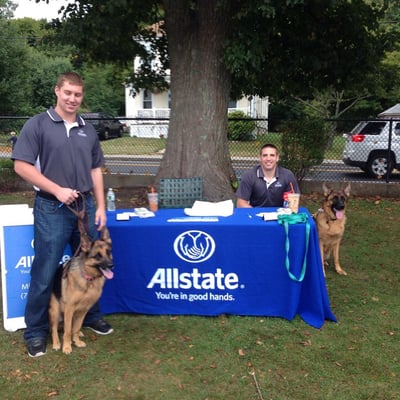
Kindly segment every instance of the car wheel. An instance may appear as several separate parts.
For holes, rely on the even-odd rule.
[[[393,163],[391,159],[388,162],[387,153],[382,152],[372,154],[370,157],[368,163],[368,171],[370,175],[376,178],[382,177],[387,175],[391,173],[393,168]]]
[[[103,137],[104,140],[108,140],[110,136],[109,134],[109,130],[107,128],[104,132]]]
[[[121,127],[118,131],[118,135],[117,135],[119,138],[122,137],[123,132],[123,128]]]

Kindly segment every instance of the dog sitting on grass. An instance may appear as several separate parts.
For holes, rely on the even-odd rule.
[[[332,254],[335,268],[337,273],[341,275],[347,275],[346,271],[342,269],[339,259],[341,241],[343,237],[345,229],[345,225],[347,220],[346,215],[347,202],[350,195],[350,183],[340,190],[334,190],[325,183],[323,185],[324,198],[322,206],[313,216],[317,226],[323,271],[325,276],[325,267],[328,263],[328,257]]]
[[[62,352],[69,355],[72,351],[72,342],[78,347],[85,347],[86,343],[80,339],[82,324],[87,313],[90,309],[99,299],[106,279],[113,279],[113,272],[112,243],[108,229],[104,227],[101,232],[101,237],[93,242],[87,235],[81,235],[81,246],[79,254],[68,260],[57,272],[53,292],[51,296],[49,308],[49,316],[52,335],[53,349],[58,351],[61,347],[58,332],[59,321],[63,315],[64,327]]]

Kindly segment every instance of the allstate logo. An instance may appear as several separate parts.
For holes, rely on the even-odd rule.
[[[192,230],[184,232],[177,237],[174,242],[174,250],[177,256],[183,260],[187,262],[194,263],[198,263],[203,262],[209,259],[213,254],[215,250],[216,245],[214,239],[208,234],[202,231]]]

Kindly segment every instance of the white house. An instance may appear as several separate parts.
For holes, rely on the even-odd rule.
[[[131,88],[127,87],[125,90],[125,103],[126,117],[134,119],[126,121],[130,126],[130,135],[133,137],[168,137],[168,122],[170,111],[170,105],[171,97],[170,92],[162,92],[146,90],[142,90],[133,97]],[[245,114],[253,118],[268,119],[269,102],[268,97],[260,98],[255,96],[248,98],[244,97],[237,101],[231,101],[229,105],[228,112],[239,110],[244,112]],[[263,125],[265,128],[265,121]]]
[[[127,124],[130,125],[130,135],[138,137],[168,137],[168,121],[170,112],[171,96],[170,92],[151,91],[146,89],[141,90],[133,96],[131,87],[127,86],[125,90],[125,114],[127,118],[134,118],[131,120],[126,120]],[[231,101],[228,107],[228,112],[239,110],[253,118],[268,119],[269,102],[268,98],[261,98],[254,96],[248,98],[244,97],[237,101]],[[163,35],[162,23],[152,25],[151,29],[159,35]],[[134,71],[138,71],[141,65],[141,61],[140,57],[136,57],[134,61]],[[142,40],[142,43],[146,48],[149,44]],[[153,67],[158,69],[157,60],[156,60]],[[167,82],[171,73],[167,70]],[[263,125],[265,128],[265,121]]]

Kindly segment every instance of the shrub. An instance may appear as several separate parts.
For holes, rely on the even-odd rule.
[[[311,117],[307,117],[303,120],[289,121],[282,126],[282,133],[281,142],[282,154],[280,158],[282,165],[292,170],[299,182],[301,181],[312,166],[321,164],[324,159],[324,155],[328,138],[329,131],[328,126],[322,119]]]
[[[14,190],[19,186],[20,180],[14,170],[13,161],[10,159],[0,159],[0,185],[4,191],[10,190]]]
[[[233,111],[228,114],[228,139],[234,141],[249,141],[256,139],[255,129],[256,131],[256,122],[250,117],[241,111]]]

